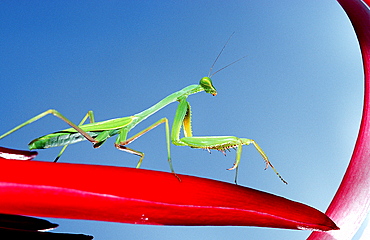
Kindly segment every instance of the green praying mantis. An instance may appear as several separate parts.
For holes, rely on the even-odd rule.
[[[232,148],[236,150],[236,156],[234,164],[229,170],[236,170],[235,179],[235,184],[237,181],[237,174],[242,152],[242,146],[252,144],[262,157],[266,164],[265,170],[269,165],[280,179],[287,184],[287,183],[272,165],[267,156],[258,144],[254,140],[245,138],[240,138],[233,136],[193,136],[191,121],[191,110],[189,102],[187,100],[188,96],[203,91],[216,97],[217,92],[212,82],[211,77],[216,73],[242,59],[241,58],[215,72],[211,75],[212,69],[231,37],[225,44],[211,67],[208,77],[203,77],[198,84],[188,86],[167,96],[157,103],[149,108],[132,116],[117,118],[99,122],[95,122],[94,114],[91,110],[85,115],[81,122],[77,125],[72,122],[55,109],[50,109],[38,115],[19,125],[0,136],[1,139],[29,124],[47,115],[51,114],[59,118],[72,127],[70,128],[55,132],[32,140],[28,145],[30,150],[35,149],[44,149],[52,147],[64,146],[54,161],[55,162],[59,159],[68,145],[82,141],[87,140],[92,143],[94,148],[98,148],[109,138],[113,136],[118,135],[114,144],[117,149],[139,156],[140,158],[137,164],[136,168],[140,167],[144,157],[144,153],[126,146],[149,131],[162,124],[165,124],[165,130],[167,150],[167,157],[171,172],[181,181],[179,177],[175,174],[172,163],[170,151],[170,143],[179,146],[187,146],[193,148],[212,150],[217,150],[223,152]],[[173,122],[171,134],[168,119],[164,117],[135,135],[128,138],[128,134],[133,128],[153,114],[175,101],[179,102]],[[180,138],[181,128],[183,132],[184,137]],[[89,117],[90,123],[84,124]]]

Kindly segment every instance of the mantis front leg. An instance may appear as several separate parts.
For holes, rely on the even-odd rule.
[[[233,166],[227,170],[236,170],[235,183],[237,182],[237,175],[238,167],[240,162],[242,150],[242,145],[248,145],[252,144],[262,157],[266,164],[266,169],[269,165],[282,181],[287,184],[288,183],[284,180],[271,163],[265,153],[262,149],[254,140],[245,138],[240,138],[233,136],[215,136],[193,137],[192,133],[191,124],[191,115],[190,104],[186,100],[186,98],[181,99],[178,107],[176,113],[172,130],[172,140],[173,144],[181,146],[188,146],[194,148],[200,148],[210,150],[218,150],[224,153],[227,149],[233,148],[237,150],[236,154],[236,158]],[[182,126],[184,129],[184,134],[186,136],[180,139],[180,133]]]

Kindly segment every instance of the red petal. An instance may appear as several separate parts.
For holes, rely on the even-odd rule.
[[[352,239],[370,212],[369,198],[370,200],[370,167],[369,163],[370,153],[370,85],[370,14],[369,5],[366,5],[360,0],[338,0],[350,19],[356,33],[360,45],[363,62],[365,81],[365,88],[363,114],[359,133],[354,151],[350,162],[340,186],[327,211],[328,216],[334,219],[341,228],[341,230],[330,234],[318,233],[310,234],[309,240],[318,239]],[[366,4],[370,4],[370,0],[365,0]]]
[[[27,151],[12,149],[1,147],[0,148],[0,159],[4,159],[23,160],[31,160],[36,157],[38,153],[35,151]]]
[[[183,225],[219,225],[252,226],[297,229],[312,229],[325,231],[337,228],[335,224],[325,215],[314,208],[270,194],[237,185],[201,178],[183,175],[179,175],[181,182],[171,173],[120,167],[28,161],[0,160],[0,212],[4,213],[63,218],[98,220],[140,224]]]

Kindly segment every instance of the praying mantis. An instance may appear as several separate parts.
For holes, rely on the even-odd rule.
[[[91,142],[94,148],[99,148],[108,138],[118,135],[114,144],[117,149],[139,156],[140,158],[135,168],[140,168],[145,153],[126,147],[132,142],[149,131],[162,124],[165,124],[165,131],[167,150],[167,158],[171,171],[181,181],[175,172],[172,163],[170,149],[170,143],[179,146],[187,146],[193,148],[212,150],[217,150],[223,152],[232,148],[236,149],[236,156],[234,164],[229,170],[236,170],[235,179],[235,183],[237,183],[237,172],[241,157],[243,145],[248,145],[252,144],[262,157],[266,164],[265,170],[269,165],[280,179],[287,184],[271,163],[263,150],[254,140],[232,136],[193,136],[191,121],[191,110],[190,105],[187,99],[190,95],[203,92],[216,96],[217,92],[211,80],[212,75],[242,59],[240,59],[222,68],[211,75],[212,69],[231,37],[225,44],[211,67],[208,77],[201,78],[199,84],[191,85],[169,95],[147,109],[134,115],[125,117],[96,122],[93,112],[89,111],[78,125],[76,125],[55,109],[50,109],[28,120],[12,129],[0,136],[1,139],[25,126],[42,118],[47,115],[51,114],[59,118],[68,124],[71,128],[66,129],[42,136],[31,141],[28,145],[30,150],[37,149],[44,149],[53,147],[64,146],[54,161],[58,160],[68,145],[82,141],[87,140]],[[140,123],[155,113],[173,102],[179,102],[172,125],[172,129],[170,134],[169,120],[166,117],[162,118],[148,127],[133,136],[128,137],[129,132]],[[183,132],[184,137],[180,138],[181,128]],[[90,123],[84,124],[89,117]]]

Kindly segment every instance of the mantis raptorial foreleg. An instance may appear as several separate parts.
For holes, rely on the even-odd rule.
[[[235,161],[233,166],[227,170],[236,170],[235,183],[237,182],[237,178],[238,168],[240,162],[242,151],[242,146],[252,144],[262,157],[266,164],[265,170],[269,165],[273,170],[284,183],[287,183],[281,176],[274,167],[269,160],[267,156],[262,149],[254,140],[245,138],[240,138],[233,136],[209,136],[193,137],[191,127],[191,116],[190,105],[185,98],[180,100],[180,102],[176,112],[175,119],[173,124],[172,133],[172,140],[173,144],[180,146],[188,146],[192,148],[198,148],[210,150],[217,150],[225,153],[225,150],[232,148],[237,149]],[[180,133],[182,126],[184,129],[184,134],[186,136],[180,139]]]
[[[94,123],[95,121],[95,119],[93,111],[88,111],[88,112],[81,121],[78,126],[80,127],[80,126],[84,124],[88,117],[90,119],[89,123]],[[63,147],[55,159],[54,162],[57,162],[66,149],[69,145],[68,143],[67,145],[63,146]]]

